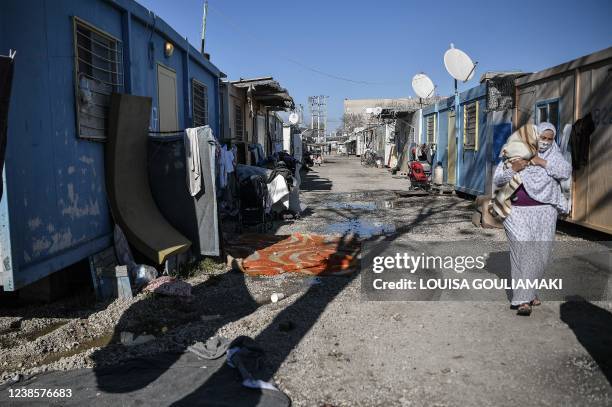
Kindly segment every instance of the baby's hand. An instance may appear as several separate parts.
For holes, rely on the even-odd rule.
[[[511,165],[512,169],[516,172],[520,172],[521,171],[527,166],[529,162],[523,159],[519,159],[512,161]]]

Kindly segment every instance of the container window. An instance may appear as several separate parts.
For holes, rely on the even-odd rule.
[[[435,143],[435,115],[431,115],[426,117],[426,139],[427,143],[432,144],[430,143]]]
[[[76,84],[77,132],[79,137],[92,140],[104,141],[107,136],[108,117],[110,104],[110,95],[114,92],[124,92],[124,78],[122,48],[122,43],[116,39],[75,17],[73,21],[75,58]]]
[[[469,149],[476,150],[478,147],[478,102],[474,102],[464,106],[464,148]]]
[[[207,87],[203,84],[192,78],[192,91],[193,125],[195,127],[204,126],[209,124],[208,109],[208,98]]]
[[[544,101],[536,103],[537,119],[537,124],[544,122],[548,122],[554,125],[557,130],[557,135],[559,132],[559,100],[554,100],[550,101]],[[559,140],[557,136],[557,141]]]
[[[544,122],[548,121],[548,113],[547,108],[546,106],[542,106],[538,108],[538,122]]]

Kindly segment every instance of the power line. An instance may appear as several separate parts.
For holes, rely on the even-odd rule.
[[[276,55],[273,56],[287,61],[301,67],[302,68],[321,75],[337,80],[360,85],[372,85],[376,86],[385,85],[392,85],[405,84],[405,82],[376,82],[357,80],[342,76],[326,72],[320,69],[305,64],[287,56],[280,57]],[[228,25],[234,28],[234,32],[245,36],[250,39],[256,38],[255,37],[252,33],[246,33],[241,27],[234,23],[231,19],[218,9],[209,4],[208,7],[228,23]],[[266,42],[263,38],[259,37],[257,39],[260,41]]]

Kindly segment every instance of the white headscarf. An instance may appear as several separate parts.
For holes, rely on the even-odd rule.
[[[547,130],[551,131],[553,134],[553,141],[544,140],[540,139],[538,141],[538,149],[540,153],[544,153],[551,148],[552,144],[554,144],[554,139],[556,132],[555,126],[548,122],[541,122],[537,127],[537,131],[540,136]]]
[[[552,131],[553,135],[553,137],[556,137],[556,129],[554,125],[548,122],[542,122],[537,126],[538,134],[542,135],[541,134],[545,131],[548,130]]]

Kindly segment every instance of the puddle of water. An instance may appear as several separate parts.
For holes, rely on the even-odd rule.
[[[62,358],[71,356],[75,355],[92,348],[103,347],[109,345],[112,341],[114,336],[111,332],[107,334],[81,343],[77,346],[71,349],[64,351],[48,354],[38,365],[44,365],[52,363],[61,359]]]
[[[330,224],[326,229],[327,233],[347,235],[345,234],[355,234],[363,238],[369,238],[373,236],[384,235],[391,235],[396,232],[395,225],[381,222],[374,222],[358,219],[352,219],[346,221]]]
[[[357,200],[361,199],[376,198],[380,196],[380,193],[378,192],[364,191],[366,192],[352,192],[345,194],[348,198]]]
[[[10,348],[24,340],[31,342],[54,331],[68,323],[68,321],[58,321],[45,326],[40,329],[31,332],[23,333],[19,333],[15,336],[10,338],[0,337],[0,348]],[[16,326],[15,328],[7,329],[0,333],[0,335],[7,335],[15,332],[19,332],[21,328]]]
[[[416,202],[413,200],[400,200],[396,202],[395,203],[394,207],[399,209],[400,208],[406,208],[421,207],[424,205],[421,203]]]
[[[48,325],[40,329],[26,334],[23,337],[29,341],[33,341],[40,337],[44,336],[67,324],[70,321],[58,321],[60,322],[55,322]]]
[[[396,195],[403,198],[415,197],[428,196],[430,195],[430,193],[424,190],[408,190],[404,191],[399,191],[395,192]]]
[[[370,211],[378,209],[389,209],[394,207],[395,202],[391,200],[385,200],[383,201],[376,201],[354,202],[340,202],[336,201],[327,203],[325,206],[330,208],[339,209],[347,209],[366,210]]]

